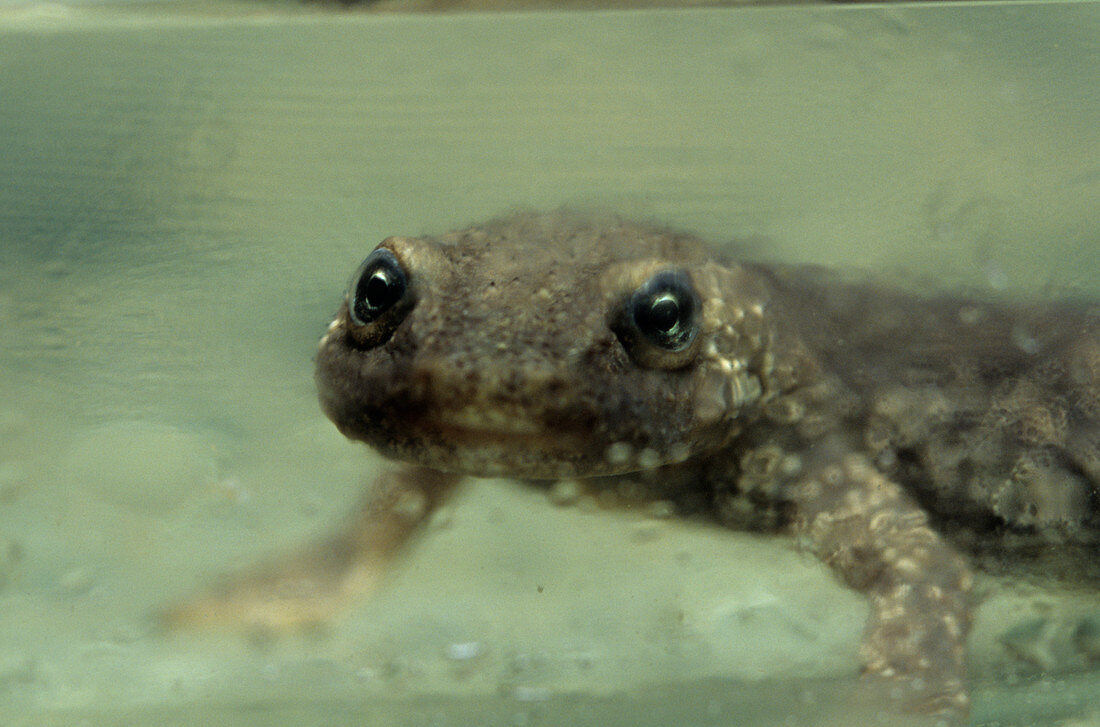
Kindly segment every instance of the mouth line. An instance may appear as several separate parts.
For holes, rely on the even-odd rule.
[[[543,428],[536,430],[511,430],[489,427],[470,427],[452,423],[445,420],[427,419],[420,423],[434,432],[445,442],[467,446],[507,445],[539,450],[560,449],[570,441],[576,440],[577,436],[565,431],[553,431]]]
[[[567,426],[552,426],[528,417],[517,416],[501,411],[485,411],[468,408],[454,410],[437,410],[430,413],[423,413],[407,422],[410,432],[416,438],[464,448],[491,447],[504,447],[543,453],[554,458],[583,448],[584,433]]]

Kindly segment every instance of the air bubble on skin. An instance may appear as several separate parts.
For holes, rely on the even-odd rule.
[[[627,464],[631,461],[633,454],[633,448],[628,442],[616,442],[608,446],[605,452],[605,458],[608,463],[613,466],[619,466]]]
[[[573,479],[565,479],[555,482],[549,491],[548,496],[551,502],[556,505],[563,506],[567,506],[575,504],[581,497],[583,490],[579,482]]]
[[[670,446],[669,453],[669,458],[671,463],[680,463],[686,461],[690,456],[690,448],[685,442],[675,442]]]
[[[1031,334],[1028,330],[1018,325],[1013,327],[1012,332],[1012,340],[1014,345],[1020,350],[1030,355],[1038,353],[1041,347],[1039,343]]]
[[[802,470],[802,460],[798,455],[792,454],[785,455],[779,465],[779,472],[786,476],[791,476],[796,475]]]
[[[658,467],[660,464],[660,458],[658,454],[655,450],[649,448],[645,448],[638,454],[638,465],[644,469],[652,469]]]

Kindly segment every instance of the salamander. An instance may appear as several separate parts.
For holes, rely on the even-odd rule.
[[[502,476],[624,508],[644,506],[668,515],[709,520],[722,527],[789,533],[871,604],[859,653],[866,681],[885,686],[902,708],[962,719],[968,709],[966,639],[972,612],[973,567],[1006,570],[1038,562],[1043,572],[1100,583],[1100,500],[1100,304],[1084,301],[1022,303],[893,287],[816,268],[737,261],[714,251],[693,235],[652,225],[585,215],[523,213],[434,237],[389,237],[358,268],[316,354],[316,379],[322,409],[343,434],[402,464],[376,481],[364,505],[338,534],[266,572],[231,582],[170,612],[176,623],[225,617],[277,626],[323,618],[375,583],[389,561],[466,477]]]

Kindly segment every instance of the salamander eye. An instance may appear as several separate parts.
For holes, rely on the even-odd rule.
[[[695,294],[686,275],[677,271],[663,271],[656,275],[634,293],[630,300],[630,310],[634,323],[642,334],[654,344],[670,351],[680,351],[690,345],[697,332],[695,317],[697,302]]]
[[[672,369],[685,366],[694,358],[698,329],[698,313],[700,304],[689,277],[685,272],[677,270],[665,270],[657,273],[632,293],[611,326],[628,352],[641,366]]]
[[[388,340],[414,305],[415,299],[406,271],[392,250],[380,247],[370,254],[359,267],[349,283],[347,295],[347,309],[350,325],[348,329],[352,339],[365,349],[379,346]]]
[[[374,322],[401,301],[408,287],[406,275],[396,258],[390,250],[380,247],[370,254],[361,265],[349,286],[348,307],[351,319],[356,325],[363,326]]]

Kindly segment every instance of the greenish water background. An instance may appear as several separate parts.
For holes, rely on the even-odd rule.
[[[190,723],[197,718],[229,724],[603,724],[611,714],[622,724],[843,724],[865,606],[789,543],[683,525],[553,508],[537,495],[500,482],[476,483],[404,560],[379,594],[322,634],[258,647],[235,634],[160,634],[149,617],[157,606],[220,573],[325,532],[347,510],[380,462],[341,440],[316,409],[310,358],[351,270],[386,234],[436,232],[522,207],[609,210],[693,229],[725,246],[736,240],[757,257],[863,267],[913,284],[1043,296],[1100,296],[1100,6],[1091,3],[437,16],[260,15],[247,18],[148,17],[65,10],[0,14],[0,700],[0,721],[11,724]],[[1058,719],[1097,720],[1100,678],[1060,659],[1057,635],[1037,666],[1007,655],[999,637],[1034,618],[1100,611],[1098,597],[1008,583],[993,589],[974,638],[978,722],[1055,724]]]

